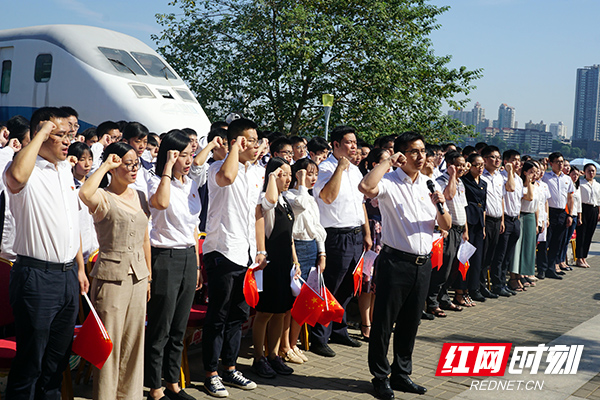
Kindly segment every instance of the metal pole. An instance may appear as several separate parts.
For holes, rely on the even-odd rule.
[[[325,111],[325,140],[328,140],[328,131],[330,116],[332,106],[326,106],[324,107]]]

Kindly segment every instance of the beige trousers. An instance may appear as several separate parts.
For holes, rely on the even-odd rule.
[[[98,279],[93,280],[91,291],[92,301],[113,343],[113,349],[111,354],[101,370],[94,368],[93,400],[139,400],[143,399],[143,378],[145,315],[146,311],[147,279],[137,280],[134,275],[129,275],[125,281],[106,281]]]

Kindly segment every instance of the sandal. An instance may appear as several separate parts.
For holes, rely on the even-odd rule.
[[[524,276],[521,278],[521,282],[522,282],[524,286],[535,287],[536,285],[536,283],[530,278],[526,276]]]
[[[446,304],[442,304],[441,303],[440,308],[444,310],[451,311],[459,312],[463,310],[463,308],[459,305],[457,305],[451,302],[452,303]]]
[[[512,278],[510,279],[509,280],[509,287],[513,290],[517,292],[521,292],[526,291],[526,288],[521,285],[520,281],[516,278]],[[517,282],[517,284],[515,285],[511,284],[511,282]]]
[[[477,305],[472,299],[468,293],[467,293],[463,296],[465,300],[469,305],[471,307],[473,307]]]
[[[447,316],[445,312],[440,308],[438,307],[439,308],[427,310],[429,311],[427,312],[430,313],[434,315],[435,317],[440,318],[444,318]]]
[[[363,325],[361,322],[360,326],[361,332],[361,340],[368,342],[370,338],[370,335],[365,335],[365,327],[367,331],[368,329],[368,334],[370,334],[370,331],[371,325]]]

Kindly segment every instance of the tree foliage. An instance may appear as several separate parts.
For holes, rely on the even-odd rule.
[[[156,15],[163,29],[160,35],[152,37],[159,46],[158,50],[189,84],[211,119],[219,119],[231,111],[240,112],[266,128],[297,134],[310,134],[322,131],[323,110],[321,104],[321,94],[330,93],[336,97],[331,116],[331,126],[341,123],[354,125],[362,135],[370,138],[410,129],[422,132],[436,140],[441,140],[451,132],[462,133],[463,127],[440,113],[444,101],[454,108],[463,107],[468,99],[455,100],[469,94],[474,80],[480,77],[481,70],[453,69],[448,67],[451,56],[435,56],[428,34],[439,27],[435,19],[449,8],[431,5],[425,0],[173,0],[170,5],[180,8],[182,12]]]

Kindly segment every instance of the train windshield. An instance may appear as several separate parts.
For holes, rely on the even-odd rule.
[[[146,73],[132,57],[129,53],[123,50],[101,47],[97,47],[106,57],[119,72],[132,74],[135,75],[147,75]]]
[[[158,77],[163,77],[166,79],[176,79],[176,77],[172,71],[157,57],[153,55],[145,53],[135,52],[130,52],[133,56],[143,67],[151,76]]]

